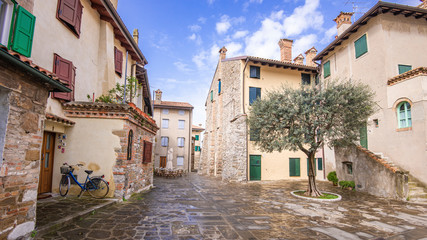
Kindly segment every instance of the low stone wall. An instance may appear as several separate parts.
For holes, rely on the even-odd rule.
[[[353,147],[341,148],[335,148],[336,169],[338,180],[354,181],[356,186],[356,190],[366,192],[378,196],[403,200],[407,198],[408,194],[408,174],[389,164],[385,160],[380,158],[371,152],[359,146],[351,146]]]

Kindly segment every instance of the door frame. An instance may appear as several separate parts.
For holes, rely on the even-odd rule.
[[[52,191],[53,176],[54,158],[55,147],[56,133],[54,132],[44,131],[43,134],[43,140],[41,152],[40,164],[39,179],[38,194],[47,193]],[[45,161],[45,156],[46,152],[45,152],[47,141],[47,136],[52,136],[52,142],[50,142],[51,146],[51,150],[50,154],[49,163],[51,170],[47,177],[50,179],[50,185],[49,190],[45,191],[42,192],[42,186],[41,184],[44,178],[42,178],[42,174],[44,171],[43,172]]]
[[[260,181],[262,178],[262,170],[261,165],[262,167],[261,159],[262,161],[262,155],[249,155],[249,181]],[[259,157],[260,164],[259,165],[259,179],[252,179],[251,176],[251,170],[252,166],[251,161],[251,157]]]

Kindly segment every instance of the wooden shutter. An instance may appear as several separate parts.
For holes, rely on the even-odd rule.
[[[79,35],[80,35],[81,31],[81,25],[82,15],[83,7],[80,1],[77,1],[76,19],[76,22],[74,26],[76,34]]]
[[[75,68],[72,63],[72,62],[60,57],[59,55],[55,54],[54,55],[54,63],[53,70],[57,77],[60,79],[61,83],[62,83],[72,90],[70,93],[58,92],[54,92],[53,95],[54,98],[60,99],[68,101],[74,101],[74,96],[75,74]]]
[[[354,44],[355,46],[355,52],[356,58],[357,58],[361,56],[368,51],[367,47],[367,43],[366,34],[356,40]]]
[[[321,158],[317,158],[318,162],[318,170],[323,170],[323,159]]]
[[[325,78],[329,76],[330,76],[330,61],[327,61],[323,66],[324,76]]]
[[[300,176],[300,159],[298,158],[290,158],[289,161],[289,171],[290,171],[289,175],[292,176]]]
[[[115,57],[115,72],[121,75],[122,73],[123,57],[123,53],[115,47],[114,49],[115,55],[114,53]]]
[[[221,92],[221,80],[219,80],[218,83],[218,94],[222,93]]]
[[[14,26],[13,35],[11,49],[27,57],[31,56],[32,45],[34,32],[35,22],[36,18],[30,13],[26,10],[23,7],[19,6],[17,11],[15,27]]]
[[[143,163],[149,163],[151,162],[152,154],[152,143],[147,141],[144,141],[144,156]]]
[[[58,13],[58,17],[65,22],[72,26],[76,26],[77,18],[78,6],[81,2],[78,0],[59,0]]]

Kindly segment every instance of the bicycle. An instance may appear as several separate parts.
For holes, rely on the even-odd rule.
[[[70,188],[71,181],[70,178],[72,178],[77,185],[82,189],[78,196],[79,198],[86,190],[93,198],[104,198],[108,194],[109,190],[109,183],[103,179],[105,175],[99,176],[88,177],[94,172],[91,170],[85,170],[87,176],[85,182],[83,183],[78,182],[76,178],[73,173],[75,169],[71,166],[65,163],[60,168],[62,176],[59,186],[59,192],[62,197],[64,197],[67,195]],[[81,164],[77,164],[77,166],[84,166]]]

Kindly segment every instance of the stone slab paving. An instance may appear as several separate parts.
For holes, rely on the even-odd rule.
[[[292,190],[305,189],[306,181],[287,181],[236,183],[224,183],[217,179],[190,174],[186,177],[171,179],[155,178],[155,188],[150,192],[133,196],[130,200],[101,209],[94,214],[54,232],[38,237],[38,239],[356,239],[391,239],[395,240],[412,239],[427,239],[427,206],[418,204],[378,198],[363,193],[339,189],[328,182],[319,182],[320,190],[339,193],[343,196],[343,200],[338,202],[315,202],[293,197],[290,193]]]

